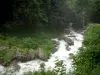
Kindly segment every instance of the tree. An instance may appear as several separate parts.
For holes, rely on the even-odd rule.
[[[74,11],[77,14],[77,16],[79,16],[81,20],[81,21],[83,23],[83,27],[88,24],[87,23],[89,23],[89,22],[99,23],[100,20],[99,10],[100,10],[100,1],[99,0],[75,0],[74,4],[73,1],[69,1],[70,4],[71,4],[70,6]],[[72,3],[72,4],[71,3]]]

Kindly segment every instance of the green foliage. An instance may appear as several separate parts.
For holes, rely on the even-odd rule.
[[[39,49],[43,50],[41,51],[44,58],[46,60],[53,51],[54,53],[54,46],[52,40],[51,42],[51,38],[55,37],[55,33],[51,34],[51,32],[39,32],[41,31],[37,32],[31,32],[31,33],[27,31],[23,32],[25,33],[19,32],[21,33],[17,32],[18,33],[13,32],[11,33],[9,32],[5,38],[5,36],[1,34],[0,37],[0,62],[2,63],[4,62],[11,63],[12,59],[16,56],[16,52],[20,52],[22,55],[27,56],[25,55],[29,55],[33,56],[32,55],[36,57],[40,56],[39,55]],[[30,52],[31,49],[31,54]]]
[[[92,25],[89,25],[86,31],[85,35],[85,39],[84,43],[87,43],[83,45],[94,45],[98,46],[96,45],[100,42],[99,37],[100,39],[100,25],[98,24],[94,24],[96,25],[90,24]],[[95,42],[95,43],[94,44],[94,42]]]
[[[25,21],[23,22],[28,23],[25,25],[30,24],[36,24],[37,22],[44,21],[48,21],[48,18],[47,18],[45,10],[47,9],[45,8],[49,6],[47,5],[49,2],[50,1],[36,0],[25,0],[27,1],[21,0],[15,0],[13,4],[14,10],[14,15],[17,20],[19,19]],[[46,5],[48,6],[45,6]]]
[[[76,0],[76,4],[73,5],[75,6],[74,9],[78,16],[80,16],[81,20],[82,20],[84,25],[86,25],[88,21],[89,22],[100,23],[99,21],[100,19],[99,13],[100,14],[99,12],[100,8],[100,0]]]
[[[66,28],[64,27],[68,27],[70,22],[73,22],[74,25],[78,25],[78,23],[77,22],[80,22],[80,18],[76,16],[75,12],[71,10],[73,9],[72,8],[76,9],[75,8],[74,6],[76,5],[76,0],[14,0],[12,6],[13,4],[13,13],[12,11],[13,15],[12,13],[13,17],[13,21],[11,22],[7,22],[6,24],[2,25],[2,28],[0,29],[4,30],[9,29],[24,28],[33,27],[33,28],[35,32],[35,29],[39,27],[40,28],[46,28],[54,30],[57,29],[55,30],[60,30]],[[81,27],[81,24],[79,23],[80,25]]]
[[[4,65],[6,66],[10,64],[15,54],[15,49],[14,48],[10,49],[8,48],[4,48],[6,49],[0,49],[0,60],[1,62],[5,62]]]
[[[24,48],[30,48],[37,49],[38,48],[38,44],[35,42],[33,41],[35,40],[29,37],[25,37],[24,39],[23,37],[23,42]]]
[[[48,19],[50,20],[48,20],[51,26],[49,26],[55,29],[62,29],[66,27],[68,27],[70,21],[71,23],[73,21],[72,16],[73,15],[75,14],[70,10],[72,9],[69,9],[67,4],[67,0],[52,0],[51,3],[51,8],[49,14],[51,15],[47,17],[50,17]],[[52,25],[53,25],[53,26],[52,27]]]
[[[75,75],[90,75],[94,74],[92,75],[96,74],[96,70],[98,74],[99,72],[100,74],[100,71],[98,70],[100,67],[100,59],[99,61],[100,55],[100,24],[92,24],[88,26],[85,32],[85,37],[84,38],[83,45],[80,49],[80,50],[77,54],[73,59],[74,59],[74,64],[75,72],[74,70]]]
[[[22,0],[15,0],[13,4],[14,11],[13,12],[15,20],[15,21],[18,20],[22,20],[20,21],[24,22],[24,26],[23,27],[27,26],[28,27],[33,26],[34,28],[38,27],[43,28],[41,27],[46,28],[44,27],[48,28],[47,27],[50,29],[62,29],[66,27],[68,27],[69,23],[70,22],[74,22],[76,25],[76,21],[75,20],[77,19],[74,12],[67,6],[69,6],[73,8],[74,6],[74,4],[71,4],[76,2],[73,1],[72,3],[69,0],[67,3],[67,0],[61,0],[63,1],[59,0],[24,0],[26,1]],[[37,25],[40,24],[42,25]]]
[[[30,72],[23,74],[26,75],[66,75],[66,71],[65,66],[63,63],[63,61],[56,60],[55,62],[56,64],[55,68],[52,69],[54,70],[47,70],[46,72],[45,65],[46,64],[42,63],[40,65],[40,70],[38,71]]]

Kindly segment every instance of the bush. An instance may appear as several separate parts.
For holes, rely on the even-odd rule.
[[[24,48],[30,48],[37,49],[38,47],[38,43],[37,45],[36,41],[33,41],[35,40],[30,37],[27,37],[23,39],[23,42]]]
[[[30,31],[18,32],[14,33],[16,32],[11,32],[7,33],[7,34],[6,36],[2,34],[0,34],[0,62],[2,65],[4,61],[5,62],[8,64],[7,66],[11,63],[13,59],[16,55],[17,52],[20,52],[22,56],[23,55],[26,56],[26,55],[31,56],[36,56],[34,57],[39,58],[45,60],[48,58],[49,58],[50,55],[53,51],[54,53],[54,46],[52,40],[51,42],[51,38],[52,38],[56,35],[55,33],[38,31],[36,32],[33,31],[34,32],[30,32],[33,30],[30,29]],[[39,53],[40,52],[42,53]]]
[[[99,70],[96,68],[100,68],[100,24],[92,24],[88,26],[85,32],[85,38],[84,36],[83,46],[82,46],[77,54],[78,55],[75,55],[73,59],[74,59],[74,67],[75,69],[74,74],[77,75],[92,75],[92,72],[96,71],[94,70]],[[100,74],[100,71],[99,72]]]
[[[24,75],[66,75],[66,69],[64,63],[63,65],[63,61],[56,60],[55,62],[56,66],[52,69],[54,70],[47,70],[46,72],[45,65],[46,64],[42,63],[40,65],[40,69],[41,70],[32,72],[24,73]]]

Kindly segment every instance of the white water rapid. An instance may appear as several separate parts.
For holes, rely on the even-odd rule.
[[[83,38],[83,35],[79,34],[81,33],[77,33],[73,31],[68,35],[64,35],[67,37],[73,40],[74,41],[74,45],[68,47],[71,49],[69,50],[66,49],[67,42],[66,42],[63,40],[53,39],[59,42],[60,44],[58,46],[58,50],[53,54],[51,54],[50,59],[49,57],[48,61],[45,62],[37,59],[38,60],[34,60],[23,63],[19,62],[18,64],[20,67],[19,71],[14,73],[17,75],[21,75],[25,72],[36,70],[38,70],[41,63],[44,62],[46,66],[45,67],[46,69],[51,68],[51,69],[55,67],[55,61],[58,57],[59,60],[63,60],[63,61],[66,66],[67,71],[65,72],[67,72],[72,69],[72,59],[70,59],[70,55],[72,54],[76,54],[76,52],[77,52],[79,47],[81,47]],[[0,70],[1,74],[0,75],[2,75],[3,72],[6,71],[6,70],[7,69],[2,66],[0,66]],[[73,36],[75,37],[72,37]],[[11,70],[11,67],[10,68]]]

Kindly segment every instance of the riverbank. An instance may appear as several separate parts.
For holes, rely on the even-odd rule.
[[[5,74],[8,74],[10,71],[10,74],[23,75],[24,75],[24,72],[25,74],[26,75],[34,75],[35,72],[35,75],[41,75],[42,72],[44,74],[42,75],[46,74],[50,74],[50,75],[52,74],[57,75],[58,71],[57,73],[53,73],[55,72],[53,71],[57,69],[56,68],[62,67],[65,66],[63,67],[65,68],[61,69],[62,70],[64,69],[64,73],[66,70],[66,74],[67,73],[72,70],[73,70],[72,66],[73,62],[71,58],[72,58],[73,54],[74,56],[78,50],[79,47],[81,47],[83,38],[83,35],[79,34],[81,33],[73,32],[73,31],[69,34],[64,35],[64,37],[65,35],[64,39],[60,37],[60,40],[59,37],[55,39],[51,39],[56,41],[59,42],[59,45],[57,45],[57,51],[50,55],[50,58],[46,61],[38,60],[40,59],[33,60],[26,62],[18,62],[17,66],[19,66],[19,69],[18,70],[14,70],[16,69],[11,66],[7,68],[9,69],[5,68],[3,69],[5,69],[9,72]],[[41,70],[40,68],[40,64],[43,63],[45,64],[44,67],[43,71],[39,71]],[[69,40],[68,39],[72,40],[74,43],[75,44],[68,44]],[[61,61],[61,65],[60,66],[58,61],[58,64],[56,64],[56,62],[57,60],[60,61]],[[65,40],[65,36],[66,37],[67,40]],[[28,73],[25,72],[30,72]],[[63,61],[63,65],[62,63]],[[46,73],[45,71],[46,69]],[[43,66],[42,67],[43,69]]]
[[[11,32],[9,32],[4,35],[2,34],[0,34],[0,64],[4,66],[9,66],[12,62],[16,60],[17,62],[22,61],[20,62],[25,62],[27,61],[36,59],[47,60],[52,52],[55,52],[55,48],[54,44],[51,40],[51,38],[53,38],[59,35],[55,32],[52,33],[51,31],[45,31],[41,30],[33,31],[29,29],[27,30],[20,30],[20,32],[15,32],[17,31]]]

